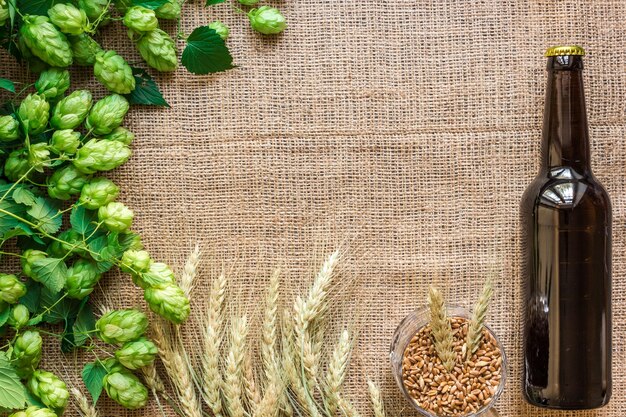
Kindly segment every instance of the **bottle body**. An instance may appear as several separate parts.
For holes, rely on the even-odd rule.
[[[543,158],[541,171],[524,193],[521,206],[521,220],[523,231],[523,276],[525,288],[524,363],[523,393],[529,403],[539,406],[560,409],[589,409],[603,406],[608,402],[611,392],[611,208],[608,194],[592,174],[589,161],[589,148],[582,82],[582,60],[577,57],[559,62],[549,61],[549,70],[542,150]]]

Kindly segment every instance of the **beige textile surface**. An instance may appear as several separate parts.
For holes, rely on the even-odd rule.
[[[186,6],[185,29],[207,22],[213,13],[232,26],[230,45],[239,68],[219,76],[195,77],[182,71],[158,79],[172,110],[133,109],[126,124],[137,134],[132,160],[112,175],[124,186],[121,198],[136,210],[135,224],[153,255],[179,268],[196,240],[206,249],[205,272],[210,258],[238,268],[234,291],[255,301],[274,265],[286,270],[284,286],[292,290],[308,285],[313,265],[335,246],[344,244],[359,298],[353,305],[360,339],[349,396],[357,399],[364,415],[371,415],[364,397],[364,375],[368,375],[383,387],[390,416],[413,415],[391,381],[387,356],[388,344],[398,321],[424,301],[428,283],[438,283],[449,300],[464,306],[478,295],[483,275],[496,264],[500,274],[490,324],[507,346],[510,380],[498,407],[503,416],[625,416],[626,410],[625,280],[626,162],[626,26],[624,1],[555,1],[285,0],[274,3],[286,12],[290,25],[284,36],[264,39],[251,33],[243,17],[223,5],[204,12],[198,3]],[[548,45],[576,42],[586,47],[586,85],[594,170],[611,195],[614,209],[614,398],[607,408],[594,412],[545,412],[524,405],[520,393],[520,298],[518,201],[538,167],[545,77],[543,52]],[[113,274],[107,282],[113,305],[140,303],[140,293],[130,289],[129,278]],[[104,400],[102,416],[156,416],[157,407],[129,413]],[[136,59],[122,31],[105,39],[104,44]],[[9,76],[19,73],[9,58],[2,54],[2,74]],[[205,294],[207,278],[203,278],[198,294]]]

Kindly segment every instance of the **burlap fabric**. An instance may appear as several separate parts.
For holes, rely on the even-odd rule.
[[[187,6],[184,27],[189,30],[216,15],[232,26],[231,47],[239,68],[222,75],[195,78],[184,71],[158,78],[172,110],[133,109],[126,124],[137,134],[132,160],[113,175],[123,186],[122,199],[136,209],[136,225],[153,255],[180,268],[195,241],[205,248],[204,276],[194,305],[201,305],[209,273],[223,265],[237,269],[233,293],[256,301],[269,273],[277,264],[285,269],[285,287],[290,291],[307,286],[314,267],[336,245],[348,249],[344,262],[355,282],[354,301],[342,305],[356,312],[352,324],[360,331],[349,394],[365,415],[370,415],[364,393],[365,375],[382,385],[390,416],[413,415],[391,380],[387,355],[391,335],[401,318],[424,301],[428,283],[438,283],[450,301],[466,306],[478,294],[484,275],[494,267],[500,272],[490,323],[505,343],[509,360],[509,384],[497,407],[504,416],[624,416],[626,412],[626,362],[624,313],[626,183],[623,173],[626,156],[626,49],[625,4],[621,1],[437,1],[395,0],[381,1],[312,0],[278,2],[291,23],[284,36],[263,39],[250,31],[244,18],[223,5],[206,12],[197,4]],[[614,398],[609,406],[597,412],[565,413],[545,412],[525,405],[520,395],[520,273],[518,205],[522,192],[538,170],[545,77],[543,52],[548,45],[576,42],[587,47],[586,82],[594,170],[612,197],[614,212]],[[112,274],[106,287],[110,304],[120,306],[142,302],[126,276]],[[101,416],[155,416],[157,407],[131,413],[103,400]],[[122,31],[102,41],[109,47],[138,59]],[[18,77],[19,71],[6,55],[2,55],[2,75]],[[55,349],[49,348],[48,363],[60,363]],[[198,330],[193,324],[185,330],[191,341]],[[77,79],[90,80],[89,73]]]

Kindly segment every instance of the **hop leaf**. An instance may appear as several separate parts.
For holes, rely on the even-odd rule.
[[[44,62],[54,67],[66,67],[72,64],[73,59],[70,45],[65,35],[58,30],[50,21],[48,17],[42,16],[24,16],[24,23],[20,29],[20,33],[24,42],[33,54]]]
[[[205,74],[223,71],[233,68],[231,55],[223,40],[215,30],[207,26],[203,26],[195,29],[187,39],[187,46],[184,51],[182,57],[182,63],[189,71],[195,74]]]

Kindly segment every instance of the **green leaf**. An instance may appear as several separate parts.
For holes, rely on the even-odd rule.
[[[35,406],[41,408],[46,408],[46,406],[36,397],[28,390],[25,390],[26,397],[26,401],[28,406]]]
[[[1,311],[0,312],[0,327],[2,327],[7,321],[9,317],[11,309],[8,305],[5,305],[3,310]]]
[[[34,314],[38,312],[40,307],[40,297],[42,288],[41,284],[36,282],[32,280],[27,280],[25,283],[27,290],[26,294],[21,298],[20,297],[19,303],[25,305],[31,314]]]
[[[17,186],[13,191],[12,195],[13,199],[16,203],[25,205],[29,206],[33,206],[36,201],[36,197],[32,191],[25,187]]]
[[[101,363],[97,362],[95,363],[89,363],[84,366],[82,373],[82,378],[85,385],[92,397],[94,405],[96,404],[102,392],[103,388],[103,378],[107,375],[107,371]]]
[[[61,345],[61,352],[66,353],[70,352],[76,347],[75,343],[73,327],[75,322],[75,316],[65,321],[64,330],[62,334]]]
[[[95,328],[96,319],[90,304],[86,303],[89,298],[85,298],[82,306],[79,311],[73,326],[74,342],[76,346],[82,346],[90,338],[90,334]]]
[[[133,0],[132,2],[133,6],[141,6],[150,9],[154,10],[162,6],[167,3],[168,3],[169,0]]]
[[[25,389],[15,371],[11,365],[9,360],[4,355],[0,357],[0,407],[8,409],[19,409],[24,408],[26,401]]]
[[[195,74],[206,74],[224,71],[233,68],[232,61],[232,57],[223,39],[212,29],[207,26],[203,26],[195,29],[187,39],[187,45],[183,53],[181,61],[184,66],[191,72]]]
[[[5,199],[6,200],[0,201],[0,234],[5,235],[3,234],[13,229],[19,225],[24,224],[13,216],[22,217],[26,214],[26,207]]]
[[[81,206],[77,206],[72,209],[70,216],[70,222],[73,230],[85,236],[89,236],[95,231],[96,225],[93,223],[97,221],[97,212],[92,210],[88,210]]]
[[[35,202],[27,212],[33,219],[37,220],[38,228],[47,233],[52,234],[57,233],[62,224],[62,215],[59,214],[59,209],[49,200],[42,197],[37,197]]]
[[[15,87],[13,82],[7,79],[1,78],[0,79],[0,88],[11,92],[14,93],[15,93]]]
[[[58,293],[64,286],[67,274],[67,267],[63,259],[55,258],[45,258],[36,260],[33,263],[32,270],[34,277],[54,294]]]
[[[136,81],[136,86],[134,90],[126,96],[130,104],[141,105],[148,105],[170,107],[169,105],[163,97],[156,83],[145,70],[137,68],[132,68],[133,74]]]
[[[227,0],[207,0],[205,6],[215,5],[218,4],[223,3]]]
[[[18,8],[23,15],[40,15],[47,16],[47,12],[54,4],[61,3],[67,3],[67,0],[18,0],[17,3]]]
[[[66,322],[71,319],[74,319],[78,313],[80,302],[77,300],[66,298],[61,299],[58,293],[55,294],[46,288],[42,288],[40,299],[40,315],[43,315],[43,321],[50,324],[57,324],[61,322]]]
[[[120,259],[124,252],[124,248],[120,242],[118,233],[111,233],[107,234],[97,234],[97,237],[90,241],[89,240],[88,246],[91,252],[92,257],[98,264],[98,272],[103,273],[112,268],[116,260]]]
[[[5,241],[14,237],[21,236],[30,236],[34,233],[27,224],[18,223],[15,228],[6,232],[2,237],[2,241]]]

